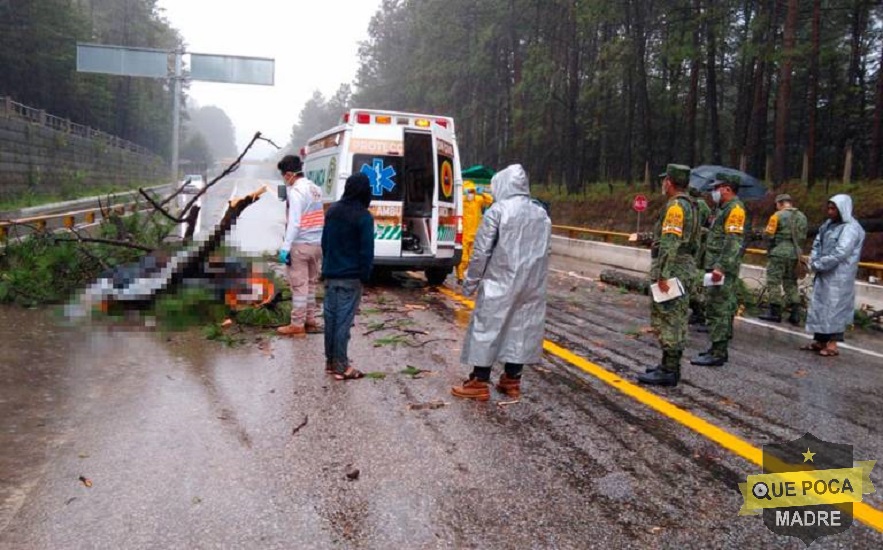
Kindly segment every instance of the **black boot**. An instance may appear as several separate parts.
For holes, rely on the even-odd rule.
[[[680,377],[678,372],[667,371],[660,369],[647,373],[638,375],[638,381],[643,384],[650,385],[654,385],[668,387],[673,387],[678,384]]]
[[[682,352],[675,350],[663,350],[663,356],[662,363],[659,367],[648,369],[646,373],[638,376],[638,382],[645,384],[672,387],[678,384],[680,377],[680,360]]]
[[[767,313],[759,315],[759,319],[772,322],[779,323],[782,321],[782,307],[779,305],[770,305],[769,311]]]
[[[723,366],[727,363],[728,357],[727,342],[714,342],[712,348],[708,352],[700,354],[690,361],[692,365],[713,367]]]
[[[801,308],[800,304],[791,304],[790,314],[788,320],[789,323],[794,326],[800,326],[801,322]]]
[[[694,309],[691,315],[688,320],[688,325],[704,325],[706,322],[704,313],[700,310],[696,310]]]

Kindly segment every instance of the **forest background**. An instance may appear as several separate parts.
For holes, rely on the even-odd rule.
[[[454,116],[464,165],[483,164],[498,168],[516,160],[524,164],[542,194],[560,205],[553,212],[556,222],[620,228],[633,220],[629,208],[634,193],[657,191],[657,173],[669,162],[731,165],[766,180],[771,186],[792,191],[817,221],[827,194],[845,190],[855,195],[859,216],[883,218],[883,70],[883,3],[876,0],[484,0],[384,0],[368,28],[369,38],[361,45],[359,74],[326,99],[319,91],[304,105],[292,131],[292,148],[299,148],[311,134],[335,124],[346,107],[355,106],[439,113]],[[0,95],[128,139],[168,157],[170,93],[166,82],[73,73],[74,50],[71,46],[76,40],[156,48],[173,48],[184,40],[158,12],[155,0],[5,0],[0,5]],[[219,109],[208,116],[230,131],[191,132],[182,142],[191,157],[200,149],[217,158],[229,156],[229,139],[222,154],[205,136],[232,135],[232,124]],[[571,210],[588,219],[572,219]]]

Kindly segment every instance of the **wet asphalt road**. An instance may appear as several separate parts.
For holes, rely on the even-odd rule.
[[[0,319],[0,548],[801,548],[803,543],[771,534],[758,517],[737,517],[741,501],[736,485],[759,468],[561,360],[547,354],[542,364],[526,368],[523,400],[513,405],[497,393],[489,403],[456,402],[447,391],[467,373],[457,359],[469,311],[444,294],[425,287],[418,277],[404,276],[369,290],[353,332],[352,355],[357,366],[376,377],[342,384],[324,375],[321,335],[299,340],[278,338],[270,332],[232,331],[236,346],[205,340],[199,331],[166,334],[132,327],[63,326],[47,312],[1,309]],[[883,385],[879,358],[847,351],[834,361],[795,351],[801,338],[741,323],[726,369],[685,368],[682,385],[654,392],[756,446],[794,439],[808,431],[823,439],[854,444],[856,460],[883,458],[880,401]],[[546,338],[630,380],[658,357],[654,339],[642,330],[649,324],[647,298],[623,293],[592,280],[592,267],[556,260],[551,278]],[[254,236],[248,224],[273,223],[280,204],[270,196],[253,206],[256,220],[240,222],[238,240],[254,251],[274,249],[280,239],[269,230]],[[817,541],[815,548],[880,548],[882,534],[858,523],[845,534]],[[864,337],[862,346],[882,353],[879,337]],[[691,352],[706,348],[702,335],[691,333]],[[879,493],[864,500],[881,510],[883,501]],[[416,376],[401,373],[408,365],[428,371]],[[871,478],[883,487],[879,466]]]

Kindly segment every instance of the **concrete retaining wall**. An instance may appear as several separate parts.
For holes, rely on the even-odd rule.
[[[102,139],[92,139],[69,133],[0,112],[0,198],[8,198],[27,192],[38,194],[78,194],[93,187],[126,186],[136,183],[144,185],[164,181],[168,175],[168,167],[161,157],[112,146]]]
[[[552,236],[552,253],[593,263],[611,267],[645,274],[649,272],[651,260],[649,250],[645,249],[592,241],[573,239],[557,236]],[[856,282],[856,307],[867,304],[877,309],[883,308],[883,285],[871,284],[864,282]],[[750,287],[755,287],[765,281],[765,269],[757,266],[743,264],[740,275]]]

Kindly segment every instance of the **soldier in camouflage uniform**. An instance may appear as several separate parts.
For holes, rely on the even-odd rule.
[[[782,321],[783,300],[783,290],[790,308],[789,322],[797,327],[800,323],[800,315],[801,305],[795,269],[795,265],[802,252],[801,247],[807,235],[807,217],[793,206],[790,195],[783,194],[776,197],[777,212],[771,216],[765,230],[765,235],[769,243],[768,263],[766,272],[769,295],[769,311],[758,318],[778,323]]]
[[[651,302],[651,323],[658,336],[663,353],[661,364],[638,376],[639,382],[651,385],[676,386],[680,378],[680,364],[687,337],[689,296],[696,270],[694,256],[698,243],[699,223],[695,201],[685,193],[689,182],[690,168],[682,165],[669,164],[662,185],[663,191],[669,199],[654,229],[654,238],[651,255],[652,259],[650,279],[658,284],[663,292],[668,292],[667,280],[676,277],[686,289],[686,295],[660,303]]]
[[[723,284],[706,287],[706,312],[712,347],[692,360],[691,364],[702,366],[723,366],[728,360],[728,345],[733,333],[733,322],[738,306],[738,283],[742,257],[741,250],[744,238],[746,219],[746,208],[737,195],[741,180],[738,176],[725,173],[717,173],[715,182],[711,186],[713,199],[719,207],[716,217],[709,230],[706,247],[705,272],[711,274],[712,283],[718,283],[723,279]]]
[[[695,324],[700,326],[700,332],[706,323],[705,308],[705,295],[702,280],[704,276],[704,261],[707,235],[712,213],[700,190],[689,186],[689,194],[696,200],[700,231],[698,238],[698,247],[695,255],[696,273],[694,280],[694,285],[690,293],[690,308],[692,313],[689,319],[689,324]]]

